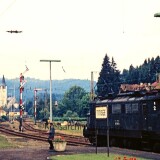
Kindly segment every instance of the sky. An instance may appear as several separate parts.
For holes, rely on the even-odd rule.
[[[135,67],[141,65],[144,61],[146,59],[154,57],[155,59],[160,53],[160,18],[155,18],[154,14],[160,11],[160,0],[0,0],[0,77],[4,76],[10,79],[15,78],[25,71],[26,64],[29,70],[23,76],[39,79],[46,80],[50,78],[50,70],[48,62],[40,62],[40,60],[61,60],[61,62],[51,62],[51,73],[52,79],[67,79],[71,78],[75,79],[90,79],[92,70],[94,73],[94,79],[96,80],[100,71],[101,71],[103,60],[106,54],[108,55],[110,59],[113,57],[119,70],[128,69],[131,64]],[[18,34],[5,32],[8,30],[20,30],[23,32]]]

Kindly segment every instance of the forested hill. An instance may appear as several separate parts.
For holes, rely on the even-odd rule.
[[[56,95],[62,95],[71,87],[77,85],[75,86],[79,86],[85,89],[86,92],[89,92],[90,90],[90,80],[71,79],[65,79],[63,80],[52,80],[52,93]],[[48,90],[47,91],[49,95],[50,89],[50,81],[48,80],[41,80],[27,77],[26,79],[25,77],[26,83],[24,86],[24,90],[23,94],[25,97],[25,99],[32,98],[33,98],[34,94],[34,89],[36,88],[40,88],[44,90]],[[17,101],[19,98],[19,88],[20,84],[19,79],[20,78],[10,79],[5,78],[6,83],[8,90],[8,95],[14,95],[14,87],[15,89],[15,93]],[[2,81],[2,77],[0,80],[1,81]],[[38,92],[42,92],[44,91],[40,91]]]

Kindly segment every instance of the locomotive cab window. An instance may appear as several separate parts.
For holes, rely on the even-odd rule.
[[[121,104],[112,104],[112,114],[120,114],[121,112]]]
[[[125,104],[125,113],[130,114],[128,113],[132,113],[131,104]]]
[[[131,103],[133,104],[129,103],[127,104],[125,104],[125,113],[128,114],[134,113],[138,113],[138,103]]]
[[[138,103],[133,103],[132,106],[132,113],[138,113]]]

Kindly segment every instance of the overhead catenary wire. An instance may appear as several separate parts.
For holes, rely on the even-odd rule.
[[[17,0],[13,0],[5,9],[0,12],[0,17],[6,13],[7,11],[8,10],[13,6],[16,1]]]
[[[65,73],[66,72],[63,66],[62,65],[62,69]]]

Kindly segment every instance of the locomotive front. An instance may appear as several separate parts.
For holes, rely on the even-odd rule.
[[[159,124],[160,118],[160,93],[146,93],[141,94],[133,93],[121,94],[113,98],[109,98],[104,100],[97,100],[90,103],[90,113],[87,118],[87,124],[84,130],[83,135],[88,138],[91,143],[96,144],[102,146],[107,145],[107,129],[109,129],[109,140],[110,146],[114,146],[139,149],[140,148],[148,148],[156,152],[160,152],[160,122]],[[108,118],[96,119],[96,107],[108,107]],[[107,120],[109,124],[109,128],[107,124]]]

